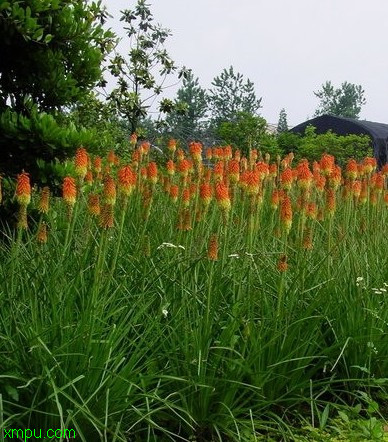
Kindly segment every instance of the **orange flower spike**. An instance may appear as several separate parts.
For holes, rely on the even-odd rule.
[[[374,190],[378,193],[380,193],[383,191],[384,187],[385,178],[381,172],[379,172],[374,174],[373,174],[371,178],[371,185]]]
[[[81,147],[77,149],[74,162],[75,166],[75,172],[76,176],[82,179],[84,178],[87,173],[88,164],[89,160],[87,152],[85,148]]]
[[[219,181],[223,180],[224,170],[224,164],[222,161],[218,161],[214,166],[213,170],[213,174],[215,181]]]
[[[105,205],[109,205],[113,206],[116,202],[116,185],[114,180],[110,175],[106,175],[104,179],[104,181],[103,196]]]
[[[224,147],[224,159],[227,160],[231,160],[233,156],[232,147],[229,145],[228,145]]]
[[[311,228],[306,228],[304,232],[302,245],[305,250],[311,250],[313,247],[313,237]]]
[[[149,142],[145,141],[141,143],[139,148],[142,155],[146,156],[149,153],[150,147],[151,146]]]
[[[281,206],[280,216],[281,222],[287,234],[288,234],[291,228],[292,224],[292,220],[293,216],[291,202],[288,196],[285,195],[282,201]]]
[[[259,193],[261,180],[260,179],[260,175],[258,171],[254,170],[246,172],[244,177],[246,186],[248,193],[252,195],[256,195]]]
[[[112,228],[114,227],[114,210],[113,205],[112,205],[108,203],[104,203],[101,209],[100,220],[100,226],[105,229]]]
[[[269,166],[269,176],[273,178],[277,176],[278,172],[278,167],[276,163],[271,163]]]
[[[297,183],[300,188],[304,190],[308,190],[311,186],[313,175],[310,170],[309,165],[307,161],[302,161],[298,166],[296,170],[297,170]]]
[[[63,198],[67,205],[71,206],[75,206],[74,205],[76,201],[77,191],[76,184],[74,178],[70,177],[65,177],[63,181],[62,192]]]
[[[366,157],[363,161],[363,167],[364,171],[366,174],[370,174],[375,171],[377,166],[377,162],[375,158],[370,157]]]
[[[177,141],[174,139],[170,139],[168,142],[168,143],[167,147],[170,153],[173,154],[175,153],[177,145]]]
[[[354,196],[354,197],[359,198],[361,193],[362,187],[361,181],[355,180],[353,183],[352,188],[352,192]]]
[[[178,199],[179,192],[179,188],[178,186],[173,184],[173,185],[170,186],[170,191],[169,193],[170,197],[174,203],[176,203]]]
[[[92,184],[93,182],[93,174],[91,170],[89,169],[86,174],[84,179],[87,184]]]
[[[49,204],[50,192],[49,187],[46,186],[42,189],[38,206],[38,211],[41,213],[47,214],[49,210]]]
[[[281,173],[280,178],[280,183],[282,188],[286,190],[290,190],[292,186],[293,180],[293,175],[292,170],[288,167]]]
[[[157,164],[154,162],[150,162],[148,165],[147,172],[147,176],[150,182],[154,185],[156,184],[158,179],[158,175]]]
[[[183,224],[182,229],[183,231],[187,231],[192,230],[191,215],[191,213],[189,209],[185,209],[183,216]]]
[[[387,163],[382,167],[381,172],[384,176],[388,176],[388,163]]]
[[[336,165],[334,165],[331,173],[329,177],[329,186],[335,189],[336,189],[340,186],[342,179],[342,172],[340,167]]]
[[[354,159],[350,159],[347,163],[346,168],[346,177],[350,180],[354,180],[358,178],[358,164]]]
[[[326,178],[323,176],[318,172],[314,172],[313,175],[313,177],[316,189],[319,193],[323,192],[326,182]]]
[[[371,191],[370,196],[370,202],[372,206],[376,206],[377,205],[378,197],[378,193],[376,189],[374,187]]]
[[[188,207],[190,203],[190,189],[186,187],[185,187],[182,192],[182,201],[183,207]]]
[[[130,145],[133,149],[134,148],[137,142],[137,138],[138,138],[136,133],[132,133],[130,136],[129,143],[130,141]]]
[[[172,160],[168,160],[166,165],[167,173],[169,176],[173,176],[175,173],[175,165],[173,161]]]
[[[335,190],[331,188],[329,188],[328,190],[327,188],[326,199],[326,210],[329,216],[333,216],[335,212],[336,208],[336,197]]]
[[[177,158],[179,162],[183,161],[185,159],[185,155],[183,150],[179,148],[177,151]]]
[[[256,162],[257,160],[258,154],[257,149],[251,149],[249,152],[249,160],[250,164],[252,164]]]
[[[239,163],[235,158],[234,160],[230,160],[228,164],[228,172],[229,180],[234,183],[238,182],[240,174],[239,173]]]
[[[271,206],[273,210],[277,210],[279,206],[280,202],[280,197],[279,192],[276,188],[275,190],[273,190],[271,197]]]
[[[314,220],[317,218],[318,210],[316,203],[312,202],[311,202],[307,204],[306,211],[306,216],[311,219]]]
[[[234,153],[234,159],[239,162],[240,162],[241,157],[241,153],[239,149],[236,149]]]
[[[94,158],[93,164],[94,170],[97,174],[101,172],[102,168],[102,161],[101,157],[98,156]]]
[[[112,150],[110,151],[109,152],[107,156],[107,161],[110,166],[114,165],[116,156],[115,155],[114,151]]]
[[[368,187],[368,183],[366,179],[363,179],[361,183],[361,190],[359,198],[359,202],[362,204],[366,203],[366,202],[368,198],[369,191]]]
[[[206,159],[210,161],[210,159],[211,161],[213,157],[212,148],[210,148],[210,147],[206,149],[206,154],[205,152]]]
[[[196,183],[191,183],[189,187],[190,194],[190,198],[194,198],[196,196],[198,187]]]
[[[320,166],[321,172],[324,176],[328,176],[332,173],[333,167],[334,169],[335,160],[333,156],[328,154],[323,154],[320,161]]]
[[[200,199],[203,205],[206,207],[210,204],[212,197],[212,189],[209,183],[210,182],[206,182],[202,184],[201,183],[199,191]]]
[[[41,223],[38,230],[37,235],[37,240],[40,244],[44,244],[47,243],[48,238],[47,231],[47,226],[45,223]]]
[[[261,162],[256,163],[255,168],[256,173],[259,175],[259,179],[262,180],[264,180],[269,174],[269,167],[267,163],[263,162],[259,161]]]
[[[207,255],[209,260],[213,261],[217,261],[218,259],[218,239],[217,234],[212,234],[209,240],[208,246],[208,250]]]
[[[190,154],[194,161],[194,162],[198,163],[202,161],[202,143],[192,142],[189,145],[189,150]]]
[[[285,255],[281,255],[279,259],[277,264],[277,268],[279,272],[284,272],[288,270],[287,256]]]
[[[31,188],[29,174],[23,172],[17,176],[16,193],[16,199],[19,204],[23,206],[27,206],[30,203],[31,199]]]
[[[123,166],[118,172],[118,184],[119,188],[122,192],[124,195],[129,196],[132,192],[135,186],[136,182],[136,176],[134,172],[132,170],[130,166]]]
[[[231,208],[231,202],[230,200],[228,187],[222,182],[218,182],[215,186],[215,193],[216,199],[221,210],[228,212]]]
[[[95,216],[99,216],[101,211],[100,208],[100,202],[99,195],[95,194],[89,194],[88,197],[88,210],[91,215]]]

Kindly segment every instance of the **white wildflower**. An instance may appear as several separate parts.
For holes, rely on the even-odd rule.
[[[167,318],[169,312],[167,311],[169,310],[164,309],[163,308],[162,313],[165,318]]]
[[[228,257],[237,258],[239,258],[239,255],[237,254],[231,254],[229,255],[228,256]]]
[[[170,243],[165,242],[163,243],[157,247],[157,251],[158,250],[162,248],[180,248],[184,250],[185,250],[185,247],[181,245],[177,245]]]
[[[358,283],[364,280],[364,278],[362,277],[357,277],[356,280],[357,284]]]

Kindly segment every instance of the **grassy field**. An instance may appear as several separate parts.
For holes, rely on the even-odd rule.
[[[75,429],[78,441],[169,441],[352,440],[384,440],[388,395],[388,218],[387,167],[377,173],[374,159],[367,158],[360,164],[350,161],[342,171],[331,156],[325,154],[319,163],[294,162],[291,154],[282,159],[263,158],[254,150],[247,160],[228,148],[215,148],[202,152],[202,145],[192,142],[187,155],[170,142],[165,163],[158,165],[149,159],[149,144],[143,143],[134,152],[129,162],[110,154],[107,159],[90,158],[85,150],[78,150],[74,164],[74,176],[65,178],[61,197],[50,196],[49,189],[31,190],[28,174],[20,174],[14,186],[18,213],[16,227],[4,224],[0,252],[0,428]],[[208,167],[201,165],[206,156]]]

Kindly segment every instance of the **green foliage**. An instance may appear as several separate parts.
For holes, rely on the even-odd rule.
[[[180,103],[183,108],[181,108],[181,112],[173,111],[166,118],[166,122],[174,138],[181,139],[186,141],[195,139],[200,137],[201,133],[201,123],[207,115],[208,107],[207,95],[206,90],[199,85],[199,79],[194,77],[191,71],[188,71],[187,77],[183,79],[182,86],[178,89],[177,94],[176,102]]]
[[[0,115],[0,148],[3,153],[0,163],[0,171],[4,174],[12,174],[20,172],[22,168],[29,171],[38,180],[43,180],[42,169],[42,161],[50,163],[56,159],[63,159],[74,152],[81,145],[88,147],[92,151],[97,149],[102,145],[98,132],[94,129],[78,128],[71,122],[61,125],[53,115],[38,111],[34,106],[29,109],[29,117],[8,109]]]
[[[110,93],[109,98],[116,105],[120,115],[127,119],[131,132],[135,132],[139,121],[146,116],[151,100],[162,93],[164,89],[164,83],[167,77],[175,72],[177,68],[164,47],[165,40],[171,35],[169,30],[155,23],[148,3],[144,0],[138,0],[134,9],[123,11],[121,19],[125,24],[125,28],[129,42],[128,55],[127,59],[118,53],[110,60],[109,70],[112,75],[117,78],[117,87]],[[168,99],[162,99],[159,105],[161,112],[168,113],[175,109],[177,104]],[[186,70],[182,69],[179,73],[179,78],[186,75]]]
[[[316,135],[314,126],[309,126],[306,130],[304,136],[299,139],[299,144],[295,153],[297,159],[302,158],[306,158],[310,161],[317,160],[326,152],[335,156],[337,163],[344,166],[348,159],[353,158],[359,161],[366,156],[373,156],[372,143],[370,137],[366,135],[352,135],[342,136],[335,134],[330,131],[324,134]],[[298,139],[294,138],[295,142]]]
[[[216,130],[217,135],[222,141],[222,143],[229,144],[236,148],[238,147],[245,156],[247,156],[250,149],[256,148],[260,148],[263,139],[266,133],[267,125],[266,120],[261,117],[253,115],[247,112],[238,112],[233,120],[221,122]]]
[[[105,54],[113,45],[113,34],[109,31],[105,31],[102,26],[106,18],[105,9],[101,7],[101,1],[90,3],[77,0],[29,0],[23,1],[11,0],[0,2],[0,107],[4,108],[7,103],[11,103],[11,107],[19,112],[25,111],[24,101],[27,96],[43,110],[50,110],[73,103],[102,79],[101,63]]]
[[[220,122],[233,120],[239,112],[255,115],[258,110],[261,106],[261,98],[257,99],[254,88],[254,83],[247,79],[244,83],[244,76],[240,73],[235,73],[231,65],[228,70],[224,69],[220,75],[214,78],[212,84],[213,88],[209,92],[209,101],[213,123],[217,126]]]
[[[342,83],[340,88],[335,88],[330,81],[326,81],[322,86],[322,89],[313,94],[321,100],[318,108],[315,113],[316,116],[327,114],[351,118],[358,119],[362,106],[366,104],[364,96],[365,91],[363,90],[361,85],[354,85],[356,84],[346,82]]]
[[[93,93],[89,93],[86,97],[78,101],[69,114],[64,116],[64,122],[70,121],[78,127],[83,127],[91,130],[98,134],[99,152],[102,154],[112,149],[118,152],[128,149],[129,145],[129,137],[131,133],[130,127],[124,120],[120,119],[113,104],[108,101],[102,101]]]
[[[285,110],[286,109],[282,108],[279,115],[279,119],[277,127],[277,131],[278,133],[282,133],[288,131],[287,115]]]
[[[64,118],[60,113],[63,108],[71,106],[74,102],[85,99],[90,89],[102,81],[102,62],[107,52],[114,46],[114,35],[102,28],[107,15],[100,1],[90,3],[82,0],[32,0],[20,1],[0,1],[0,146],[2,150],[2,157],[0,167],[4,174],[18,172],[23,168],[28,169],[33,176],[37,171],[37,160],[51,162],[72,154],[74,150],[82,144],[92,148],[103,142],[103,138],[98,138],[96,130],[87,130],[80,126],[76,127],[73,123],[63,122]]]

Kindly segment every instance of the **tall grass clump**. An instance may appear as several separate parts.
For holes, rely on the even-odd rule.
[[[343,171],[329,154],[312,164],[302,160],[294,166],[292,154],[275,161],[252,150],[248,159],[228,147],[206,150],[207,166],[203,165],[202,145],[192,142],[187,154],[170,142],[164,168],[150,160],[149,143],[138,144],[129,163],[123,163],[112,151],[106,159],[90,158],[85,149],[79,149],[75,158],[74,175],[65,178],[61,197],[52,197],[48,188],[32,190],[27,172],[18,175],[14,199],[18,206],[17,225],[5,224],[0,249],[0,357],[0,428],[73,428],[80,440],[122,441],[189,440],[252,441],[268,433],[292,441],[291,427],[296,418],[307,413],[311,426],[322,426],[342,407],[353,405],[362,394],[377,404],[387,398],[388,348],[387,344],[388,300],[387,231],[388,223],[387,168],[377,172],[375,160],[367,157],[361,164],[351,160]]]

